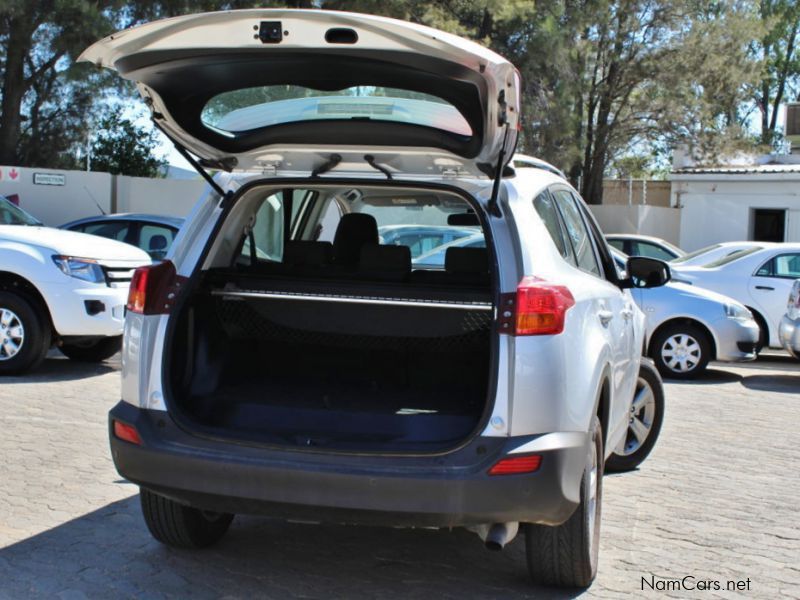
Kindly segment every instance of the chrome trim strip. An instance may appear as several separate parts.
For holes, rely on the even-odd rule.
[[[427,300],[418,300],[408,299],[404,300],[376,297],[308,294],[289,292],[267,292],[212,290],[210,294],[217,296],[239,298],[251,298],[288,299],[310,301],[397,306],[409,306],[480,311],[493,311],[492,303],[476,302],[458,302]]]

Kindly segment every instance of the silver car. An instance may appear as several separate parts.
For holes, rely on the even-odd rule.
[[[510,62],[477,44],[421,26],[385,18],[329,11],[256,9],[179,17],[144,25],[100,41],[84,53],[83,60],[114,69],[137,84],[162,132],[220,173],[213,178],[197,163],[209,184],[163,262],[136,271],[129,300],[123,352],[121,401],[110,411],[110,441],[116,469],[139,488],[144,519],[155,539],[178,548],[208,546],[222,537],[236,513],[257,513],[292,519],[421,527],[467,527],[497,551],[520,532],[526,537],[527,567],[535,583],[575,587],[589,585],[597,572],[603,471],[633,469],[652,449],[659,427],[659,377],[641,357],[645,318],[630,296],[634,278],[620,278],[599,228],[575,189],[552,168],[510,168],[521,105],[519,74]],[[390,225],[460,227],[469,223],[484,234],[485,247],[448,247],[443,264],[414,268],[410,246],[380,243],[379,228]],[[635,256],[627,261],[627,271],[650,287],[664,284],[671,274],[662,261]],[[642,370],[655,376],[640,387]]]
[[[796,358],[800,359],[800,279],[794,281],[794,283],[789,296],[786,313],[782,319],[779,328],[779,337],[782,345],[790,354]]]
[[[748,309],[736,300],[702,288],[672,281],[664,286],[650,289],[638,288],[633,289],[633,296],[637,304],[647,317],[647,352],[663,376],[681,379],[694,378],[704,371],[709,361],[734,362],[754,360],[760,331],[757,323]],[[612,253],[619,269],[624,270],[627,257],[617,250],[612,249]]]

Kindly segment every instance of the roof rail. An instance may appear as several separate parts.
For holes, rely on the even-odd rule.
[[[564,172],[547,162],[538,158],[522,154],[515,154],[512,158],[515,168],[526,167],[531,168],[535,168],[547,171],[566,179],[567,178]]]

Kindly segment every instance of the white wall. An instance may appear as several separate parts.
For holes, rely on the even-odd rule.
[[[0,166],[0,195],[17,195],[22,208],[49,226],[59,226],[69,221],[110,212],[131,212],[178,216],[186,216],[206,187],[205,181],[201,179],[155,179],[121,176],[113,176],[108,173]],[[48,180],[64,185],[46,185],[33,183],[35,174],[53,175]]]
[[[126,212],[145,213],[185,217],[197,201],[206,186],[205,181],[201,179],[193,180],[153,179],[137,177],[120,176],[116,178],[117,187],[116,212]]]
[[[677,245],[679,241],[681,213],[680,209],[659,206],[625,205],[604,205],[589,205],[603,232],[607,234],[616,233],[634,233],[659,237]]]
[[[106,173],[13,167],[0,167],[0,195],[18,195],[20,207],[48,225],[57,226],[69,221],[110,211],[111,203],[112,176]],[[34,184],[34,177],[37,173],[59,176],[51,179],[62,180],[65,185],[50,185]],[[10,177],[12,173],[16,174],[15,178]]]
[[[786,241],[800,242],[800,173],[790,175],[772,176],[762,173],[757,180],[751,176],[735,175],[722,175],[715,179],[684,176],[676,177],[673,182],[673,201],[683,206],[680,230],[680,246],[689,252],[718,242],[747,240],[752,238],[752,210],[758,208],[782,209],[787,210]]]

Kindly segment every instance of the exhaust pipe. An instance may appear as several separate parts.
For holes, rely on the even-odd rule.
[[[484,541],[484,543],[487,549],[494,551],[499,551],[503,549],[505,545],[511,542],[516,537],[519,527],[519,522],[510,522],[508,523],[498,523],[481,525],[471,529]]]

